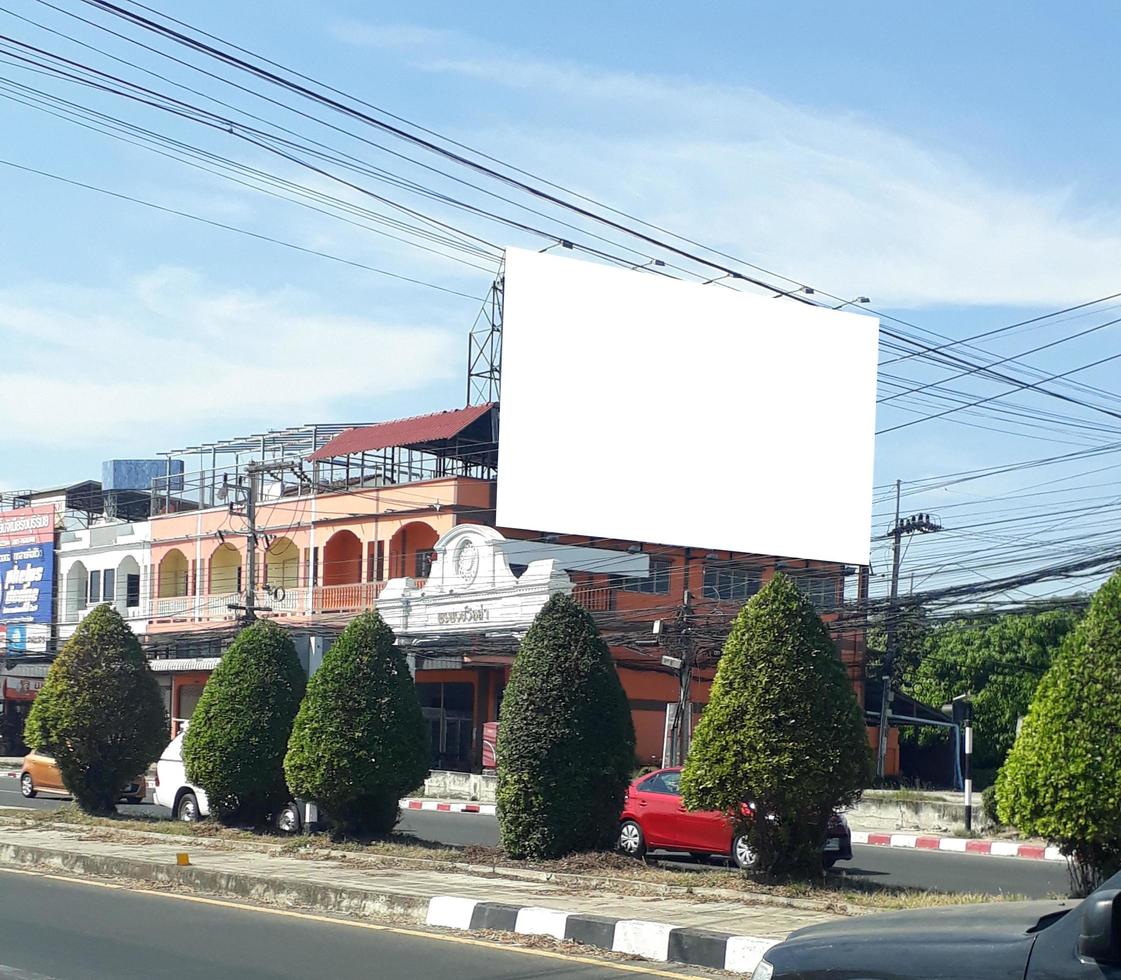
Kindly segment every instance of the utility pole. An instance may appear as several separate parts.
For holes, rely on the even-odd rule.
[[[901,481],[897,479],[895,517],[892,529],[885,536],[893,538],[893,557],[889,599],[886,616],[885,654],[881,680],[882,687],[877,750],[877,776],[882,778],[885,774],[890,708],[892,697],[891,682],[897,643],[898,595],[899,577],[902,555],[901,544],[903,537],[915,533],[927,533],[941,530],[941,526],[927,514],[913,515],[901,521],[900,516]]]
[[[679,670],[679,698],[677,711],[674,723],[676,727],[675,752],[675,764],[683,765],[687,754],[690,734],[691,690],[694,660],[694,643],[690,627],[691,621],[691,593],[687,588],[683,594],[683,601],[680,619],[681,623],[682,664]]]
[[[247,575],[245,601],[244,622],[249,623],[255,622],[256,617],[257,560],[256,555],[257,532],[256,527],[256,507],[258,492],[259,464],[251,464],[247,467],[248,489],[246,500],[247,537],[246,546]]]
[[[671,652],[661,657],[661,664],[675,670],[679,685],[679,695],[674,715],[668,733],[666,750],[663,766],[683,765],[688,750],[690,730],[689,718],[693,669],[695,661],[695,644],[691,629],[692,616],[690,591],[686,589],[683,594],[682,606],[676,617],[672,636],[664,636],[664,642]],[[654,623],[654,633],[661,641],[663,637],[665,624],[659,620]]]
[[[258,612],[271,611],[270,607],[257,605],[258,577],[257,550],[258,536],[256,510],[260,493],[262,475],[266,473],[275,473],[280,470],[291,471],[302,481],[306,482],[306,477],[298,464],[282,462],[270,463],[262,461],[246,465],[247,488],[233,488],[244,494],[246,529],[246,558],[245,599],[244,604],[232,603],[228,608],[242,612],[239,621],[245,624],[255,622]],[[218,492],[219,499],[226,499],[231,489],[226,478]],[[235,513],[233,501],[229,505],[231,514]],[[274,589],[270,594],[276,594]]]

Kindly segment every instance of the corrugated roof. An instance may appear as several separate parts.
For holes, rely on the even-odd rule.
[[[313,461],[392,447],[408,447],[450,439],[490,412],[494,403],[485,404],[348,429],[337,436],[309,457]]]
[[[220,662],[220,658],[214,657],[196,657],[194,658],[171,658],[163,659],[159,658],[149,659],[149,665],[154,673],[171,673],[183,671],[193,671],[214,670]]]

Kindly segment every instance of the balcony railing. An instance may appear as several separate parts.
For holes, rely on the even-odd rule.
[[[109,603],[127,620],[142,620],[148,618],[148,604],[143,598],[137,606],[125,606],[121,603],[116,601]],[[75,607],[65,609],[62,618],[63,624],[74,624],[79,622],[97,607],[98,603]]]
[[[279,588],[270,594],[264,587],[257,593],[256,602],[261,609],[261,615],[271,617],[298,617],[323,613],[358,612],[373,608],[385,583],[366,582],[307,587]],[[164,597],[154,600],[152,620],[161,622],[217,621],[237,618],[238,610],[229,609],[230,605],[244,605],[244,593],[222,593],[197,596]]]
[[[373,608],[377,597],[380,593],[383,583],[368,582],[319,586],[313,588],[313,612],[337,612],[360,611]]]
[[[578,584],[573,589],[572,598],[590,612],[598,612],[611,611],[615,609],[615,599],[617,588],[613,586],[592,586],[584,584]]]

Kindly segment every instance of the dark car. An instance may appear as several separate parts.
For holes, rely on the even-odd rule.
[[[629,786],[620,819],[618,848],[628,856],[641,857],[648,849],[687,852],[699,857],[714,855],[731,858],[741,869],[750,870],[756,866],[757,857],[744,834],[735,835],[731,821],[722,813],[714,811],[687,811],[678,792],[682,769],[674,767],[653,772],[636,780]],[[839,860],[852,860],[851,834],[845,819],[837,813],[830,818],[823,846],[823,865],[828,868]],[[748,813],[754,813],[752,804],[745,804]]]
[[[1085,900],[983,904],[870,915],[802,929],[766,952],[753,974],[753,980],[835,980],[842,977],[869,980],[1085,980],[1121,980],[1121,877],[1118,873]]]

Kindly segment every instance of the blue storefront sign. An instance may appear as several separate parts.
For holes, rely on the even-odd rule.
[[[6,624],[51,624],[53,609],[54,569],[54,509],[42,510],[28,509],[0,512],[0,623]],[[12,637],[10,625],[8,635],[10,647]]]

